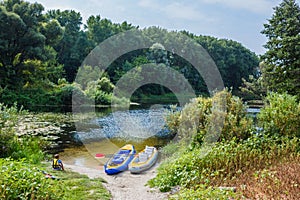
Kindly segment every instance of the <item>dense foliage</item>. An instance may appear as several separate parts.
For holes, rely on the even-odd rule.
[[[173,157],[160,166],[157,177],[150,181],[150,185],[159,187],[163,191],[168,191],[173,187],[179,185],[184,187],[197,189],[197,187],[201,185],[214,186],[222,186],[226,185],[226,181],[236,178],[247,170],[258,170],[271,165],[283,158],[299,151],[299,139],[294,138],[292,141],[287,137],[252,136],[252,137],[240,143],[234,141],[226,142],[220,142],[210,151],[208,155],[203,158],[200,156],[202,152],[201,149],[196,149],[192,151],[188,151],[178,157],[179,158]]]
[[[263,128],[263,129],[266,134],[277,135],[282,136],[282,135],[291,137],[295,136],[300,137],[300,103],[298,103],[296,97],[291,95],[285,94],[270,93],[266,98],[266,105],[261,111],[258,116],[259,122],[259,126]]]
[[[266,106],[258,116],[259,124],[263,126],[263,132],[259,133],[253,131],[244,137],[237,140],[238,137],[223,137],[223,140],[216,143],[212,149],[203,157],[204,149],[199,145],[194,146],[194,148],[186,148],[178,153],[173,151],[174,155],[170,156],[171,151],[167,145],[164,151],[168,159],[160,166],[157,176],[149,182],[150,185],[158,187],[163,191],[168,191],[176,186],[180,186],[181,190],[174,198],[185,199],[183,198],[192,197],[196,199],[201,196],[209,198],[213,195],[217,195],[218,198],[225,199],[237,195],[227,191],[219,190],[218,186],[232,186],[231,183],[243,176],[246,173],[256,171],[258,172],[286,159],[293,159],[299,156],[300,148],[299,150],[300,141],[298,137],[299,123],[299,106],[294,97],[286,94],[282,95],[271,93],[265,100]],[[180,122],[192,120],[199,116],[202,130],[208,129],[209,123],[201,123],[203,119],[207,118],[207,114],[211,103],[209,99],[202,99],[198,98],[198,103],[192,107],[186,106],[181,112],[181,114],[175,113],[171,114],[168,119],[168,124],[173,132]],[[237,104],[236,98],[229,95],[233,100],[234,104],[227,104],[228,112],[229,117],[226,117],[225,124],[223,128],[224,134],[233,130],[234,135],[239,135],[243,136],[245,131],[251,130],[251,123],[247,126],[243,126],[242,123],[234,123],[236,118],[243,119],[242,115],[238,115],[238,113],[243,113],[241,108],[246,106],[242,104]],[[198,140],[203,137],[200,128],[196,133]],[[171,149],[177,148],[175,144],[171,144]],[[191,115],[183,115],[182,113],[191,113]],[[232,126],[227,126],[228,121]],[[197,109],[202,110],[197,113]]]
[[[80,13],[73,10],[50,10],[44,14],[44,7],[38,3],[30,3],[23,0],[2,0],[0,4],[0,18],[1,22],[0,33],[0,91],[1,101],[11,105],[15,102],[31,110],[33,105],[71,105],[70,96],[74,91],[83,90],[84,97],[95,98],[96,104],[109,104],[112,98],[111,91],[106,91],[98,87],[97,92],[90,90],[96,83],[91,83],[88,92],[84,87],[78,88],[72,84],[83,61],[92,49],[109,37],[128,30],[138,28],[126,22],[120,23],[114,23],[107,19],[102,18],[98,15],[89,17],[86,23],[84,24]],[[107,70],[108,81],[114,84],[128,71],[147,63],[162,64],[178,71],[184,75],[198,94],[207,93],[207,88],[202,78],[192,65],[179,56],[165,50],[155,39],[157,31],[164,33],[163,39],[166,43],[170,43],[169,32],[158,27],[151,27],[141,30],[143,37],[153,38],[153,48],[137,50],[126,54],[115,60]],[[244,47],[240,43],[229,40],[203,36],[198,36],[185,32],[181,32],[190,37],[205,48],[215,61],[218,67],[226,86],[238,89],[241,83],[241,78],[245,78],[254,73],[258,63],[258,59],[256,55]],[[141,87],[134,95],[137,100],[148,95],[168,95],[170,91],[160,85],[150,84]],[[91,81],[101,81],[102,77]],[[61,86],[62,80],[68,81]],[[181,38],[177,38],[179,42]]]
[[[18,161],[15,161],[7,159],[0,159],[1,167],[0,175],[1,173],[0,179],[0,183],[1,187],[0,190],[0,195],[1,199],[54,199],[61,198],[63,195],[62,190],[63,192],[63,185],[52,182],[53,180],[46,179],[43,174],[35,169],[33,165]]]
[[[223,79],[225,87],[232,87],[235,91],[242,83],[242,78],[248,79],[249,75],[257,76],[257,68],[259,64],[258,57],[252,52],[241,44],[235,41],[224,39],[217,39],[213,37],[207,36],[192,36],[196,41],[206,49],[218,67]]]
[[[85,199],[110,199],[110,195],[108,191],[106,191],[102,185],[103,181],[102,179],[94,179],[90,180],[87,176],[68,171],[65,173],[57,171],[50,174],[56,179],[46,178],[40,169],[44,169],[44,166],[29,164],[24,160],[18,161],[7,159],[0,159],[0,198],[3,199],[39,199],[43,200],[47,199],[51,200],[62,199],[62,200]]]
[[[269,19],[267,24],[264,24],[264,30],[261,32],[266,36],[268,40],[265,46],[267,51],[262,57],[263,66],[262,75],[267,83],[267,87],[273,91],[282,92],[287,92],[292,95],[300,95],[300,89],[299,85],[300,81],[300,33],[300,8],[295,0],[284,0],[281,4],[274,9],[275,11],[271,19]]]
[[[190,132],[196,132],[193,143],[201,145],[206,134],[210,134],[212,126],[217,125],[221,119],[221,133],[216,137],[219,137],[218,141],[235,139],[240,140],[247,139],[250,135],[253,129],[252,124],[252,119],[245,114],[247,114],[246,109],[241,99],[237,97],[232,95],[230,91],[224,90],[224,91],[217,93],[211,98],[199,97],[195,99],[189,104],[186,105],[181,112],[177,112],[167,117],[167,125],[172,133],[184,136],[189,135],[190,137]],[[220,107],[216,106],[212,111],[213,104],[218,104]],[[192,127],[195,130],[191,130]]]
[[[20,137],[17,134],[16,127],[20,118],[20,115],[24,114],[24,111],[19,111],[16,106],[10,107],[5,106],[2,104],[0,104],[0,147],[1,149],[0,154],[0,158],[7,157],[9,156],[15,159],[19,159],[26,158],[30,162],[36,163],[43,160],[44,156],[43,149],[46,145],[46,142],[38,138],[26,137],[28,136]]]
[[[33,85],[38,85],[47,80],[55,82],[58,78],[62,76],[62,66],[57,63],[56,58],[56,52],[51,46],[46,44],[46,36],[48,40],[55,40],[60,34],[45,34],[50,30],[46,30],[51,28],[50,21],[46,21],[42,12],[44,9],[42,5],[37,3],[31,4],[25,1],[13,0],[0,2],[0,17],[1,21],[0,36],[1,41],[0,62],[0,68],[1,80],[0,85],[2,88],[7,87],[11,89],[17,90],[23,87],[29,87]],[[60,27],[58,23],[56,25]]]

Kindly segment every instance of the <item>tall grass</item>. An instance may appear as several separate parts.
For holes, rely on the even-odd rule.
[[[177,133],[182,122],[198,119],[199,123],[197,128],[196,136],[192,142],[194,143],[193,148],[186,148],[178,153],[176,152],[173,157],[169,158],[159,167],[157,176],[148,182],[150,186],[158,187],[162,191],[169,191],[175,186],[180,186],[181,190],[173,197],[176,199],[192,199],[211,198],[214,194],[219,199],[225,199],[236,196],[231,193],[218,190],[218,186],[229,186],[237,180],[242,179],[246,173],[253,172],[259,172],[279,163],[294,159],[299,157],[300,150],[299,127],[299,112],[300,104],[296,102],[296,98],[285,94],[270,94],[265,100],[265,106],[258,117],[259,123],[264,129],[260,134],[254,132],[254,127],[251,120],[246,115],[246,107],[239,98],[233,96],[227,91],[223,91],[210,99],[206,98],[198,98],[184,108],[182,112],[178,113],[174,113],[168,117],[167,123],[173,133]],[[219,140],[208,154],[203,158],[204,149],[200,148],[203,141],[203,138],[209,128],[209,120],[213,118],[217,118],[224,114],[225,120]],[[217,102],[221,95],[225,96],[226,112],[216,112],[213,116],[211,111],[214,100]],[[172,148],[175,148],[173,144],[167,148],[166,153],[173,153]],[[191,131],[186,129],[187,134]]]
[[[53,200],[62,199],[66,200],[81,199],[89,199],[93,200],[102,199],[111,199],[111,195],[105,189],[102,184],[103,180],[99,178],[97,179],[89,179],[87,176],[69,171],[50,171],[50,165],[46,171],[49,172],[58,179],[53,179],[45,178],[45,175],[39,171],[46,167],[39,165],[35,165],[28,163],[23,160],[18,161],[9,159],[0,159],[0,199],[28,199]]]
[[[44,157],[43,149],[47,144],[45,141],[38,137],[25,136],[21,137],[17,135],[17,131],[16,126],[17,128],[19,122],[24,115],[29,114],[25,111],[17,109],[16,105],[12,106],[13,107],[8,107],[0,103],[0,151],[1,149],[0,157],[4,158],[9,157],[16,159],[20,159],[24,158],[28,161],[34,163],[40,162]]]
[[[151,184],[149,185],[158,187],[162,191],[168,191],[174,186],[178,185],[189,188],[199,185],[224,186],[227,181],[237,178],[246,171],[256,169],[258,170],[276,163],[277,162],[286,157],[297,154],[300,143],[299,138],[278,137],[254,136],[244,141],[238,143],[233,140],[229,142],[221,142],[216,145],[210,153],[203,158],[200,156],[203,152],[199,149],[187,152],[179,157],[173,160],[169,160],[167,164],[162,164],[158,170],[158,175],[148,183]]]

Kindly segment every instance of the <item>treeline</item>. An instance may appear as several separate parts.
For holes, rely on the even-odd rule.
[[[72,93],[76,92],[87,98],[96,99],[96,104],[110,104],[112,96],[112,90],[119,79],[130,70],[147,63],[163,64],[176,70],[183,74],[190,83],[197,94],[207,94],[207,88],[203,80],[190,63],[179,56],[160,47],[160,51],[150,49],[143,49],[128,53],[115,60],[109,67],[103,77],[99,77],[98,81],[89,84],[88,88],[83,88],[79,85],[74,83],[78,70],[86,56],[100,43],[112,36],[125,31],[140,28],[125,21],[121,23],[114,23],[108,19],[101,18],[100,15],[88,17],[86,24],[82,22],[81,14],[72,10],[52,10],[45,12],[45,8],[40,3],[31,3],[21,0],[5,0],[0,2],[0,88],[1,103],[11,104],[15,102],[28,108],[35,105],[71,105]],[[242,85],[242,78],[248,79],[249,75],[256,75],[259,62],[258,57],[252,52],[241,44],[232,40],[220,39],[208,36],[199,36],[183,31],[181,33],[188,36],[204,47],[214,60],[222,76],[225,86],[236,90]],[[134,95],[138,97],[145,95],[159,95],[171,93],[168,89],[159,85],[152,84],[141,87]],[[140,31],[147,37],[155,37],[156,30],[167,31],[156,27],[150,27]]]

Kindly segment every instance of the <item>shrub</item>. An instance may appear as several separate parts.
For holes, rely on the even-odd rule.
[[[288,94],[269,93],[265,100],[265,106],[260,112],[258,116],[259,124],[263,129],[265,133],[271,134],[275,134],[291,136],[296,136],[300,137],[300,103],[297,103],[296,97]]]
[[[43,140],[43,139],[31,137],[32,136],[22,136],[24,137],[16,138],[12,141],[13,147],[10,153],[10,157],[17,160],[19,159],[23,159],[24,158],[31,163],[38,163],[44,159],[45,155],[43,151],[47,145],[46,141]]]
[[[100,90],[98,90],[97,92],[96,90],[95,97],[95,104],[102,105],[107,105],[111,103],[112,95],[113,94],[109,94]]]
[[[34,138],[29,136],[25,136],[21,137],[17,136],[15,128],[18,124],[21,115],[25,115],[26,111],[18,110],[16,105],[9,107],[0,104],[0,145],[1,151],[0,157],[4,158],[5,157],[11,157],[15,159],[20,159],[25,158],[29,161],[36,163],[42,160],[44,157],[43,149],[46,145],[45,141],[44,141],[39,138]]]
[[[80,105],[81,102],[85,102],[84,100],[86,97],[84,93],[78,85],[74,84],[66,84],[61,87],[60,90],[58,90],[56,95],[55,96],[61,101],[62,105],[72,105],[72,97],[76,97],[76,103],[78,103]]]
[[[198,97],[184,107],[181,112],[171,113],[166,119],[167,124],[172,134],[178,134],[180,138],[195,137],[194,143],[195,142],[201,145],[207,132],[212,137],[219,138],[219,140],[230,140],[233,138],[237,138],[240,140],[247,139],[251,135],[253,127],[252,126],[252,119],[246,115],[246,107],[240,98],[234,96],[226,90],[217,93],[211,98]],[[192,133],[197,133],[193,136],[191,136]]]
[[[32,165],[28,164],[23,161],[15,161],[8,159],[0,159],[0,186],[1,184],[0,191],[0,199],[59,199],[63,197],[64,191],[61,185],[53,182],[58,180],[53,180],[45,179],[44,175],[35,169]]]
[[[3,104],[0,103],[0,145],[1,151],[0,157],[5,157],[9,155],[13,150],[14,146],[15,134],[14,130],[15,131],[14,127],[15,127],[18,121],[18,116],[19,112],[16,106],[8,107]]]
[[[244,172],[250,169],[253,170],[257,169],[258,170],[271,165],[283,158],[289,156],[298,152],[300,143],[299,138],[290,139],[287,137],[276,137],[258,136],[254,135],[248,139],[238,143],[233,140],[229,142],[226,141],[218,143],[204,158],[200,155],[204,152],[200,149],[195,149],[192,151],[187,151],[178,158],[168,159],[168,162],[163,164],[159,167],[157,176],[153,179],[149,181],[149,185],[158,187],[162,191],[169,191],[173,186],[180,185],[189,188],[196,185],[213,185],[218,186],[229,180],[236,178]]]

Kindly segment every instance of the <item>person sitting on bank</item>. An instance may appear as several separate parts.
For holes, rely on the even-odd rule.
[[[53,161],[52,166],[54,170],[60,170],[64,171],[64,167],[62,162],[59,158],[59,154],[55,154],[54,157]]]

